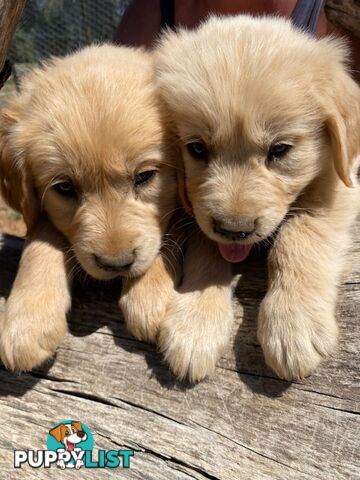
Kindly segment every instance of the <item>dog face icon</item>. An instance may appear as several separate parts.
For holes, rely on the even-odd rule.
[[[81,422],[73,422],[66,424],[62,424],[49,431],[50,435],[52,435],[56,440],[64,445],[66,450],[70,451],[74,450],[76,445],[81,442],[87,440],[87,434],[83,430]]]

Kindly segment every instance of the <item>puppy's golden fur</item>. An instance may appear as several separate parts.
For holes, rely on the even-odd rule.
[[[337,291],[346,251],[350,242],[349,230],[358,210],[359,191],[355,175],[360,146],[360,90],[346,70],[347,50],[341,41],[328,38],[317,40],[295,29],[288,21],[278,18],[253,18],[249,16],[212,18],[194,31],[167,32],[160,42],[157,54],[157,76],[162,95],[175,122],[183,151],[186,195],[198,224],[206,235],[223,249],[230,244],[236,249],[269,239],[273,240],[269,255],[269,284],[267,294],[261,305],[258,322],[258,336],[267,363],[280,376],[287,379],[304,377],[316,367],[321,359],[333,353],[337,343],[338,331],[334,315]],[[194,378],[200,378],[212,369],[219,354],[219,337],[227,336],[231,329],[219,320],[203,329],[198,322],[213,315],[219,298],[214,293],[203,305],[203,314],[186,323],[188,342],[182,341],[180,327],[191,313],[191,301],[166,320],[172,332],[163,348],[176,371],[192,370]],[[209,360],[206,368],[199,360],[198,342]],[[280,144],[289,146],[278,158],[273,153]],[[200,152],[197,159],[192,148],[195,142]],[[219,223],[226,226],[222,231],[213,226]],[[213,260],[202,257],[202,265]],[[180,357],[185,364],[177,366]],[[224,320],[231,322],[230,313]]]
[[[9,368],[29,370],[52,354],[66,330],[66,313],[70,305],[71,260],[78,262],[86,272],[98,279],[109,279],[119,275],[126,277],[122,306],[130,328],[137,336],[151,340],[155,338],[160,308],[153,290],[151,267],[162,274],[156,278],[165,298],[171,281],[162,257],[158,256],[165,231],[176,200],[175,157],[172,152],[169,135],[153,82],[153,62],[151,54],[141,50],[104,45],[90,47],[62,59],[56,59],[28,74],[22,84],[21,93],[12,99],[2,113],[0,126],[1,158],[0,166],[2,193],[12,207],[22,212],[28,227],[29,237],[1,327],[0,350],[3,361]]]

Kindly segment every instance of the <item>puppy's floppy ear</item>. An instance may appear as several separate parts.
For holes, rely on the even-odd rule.
[[[350,76],[346,72],[344,67],[338,68],[336,72],[331,72],[328,81],[328,86],[320,93],[322,106],[326,116],[326,124],[330,137],[335,167],[336,171],[340,178],[346,186],[350,187],[354,186],[353,170],[356,165],[357,158],[360,154],[360,88]]]
[[[19,123],[19,114],[15,111],[8,110],[0,113],[0,181],[1,193],[5,201],[14,209],[22,213],[29,232],[35,223],[38,215],[38,203],[36,199],[26,160],[25,154],[16,137],[20,134],[16,130]]]

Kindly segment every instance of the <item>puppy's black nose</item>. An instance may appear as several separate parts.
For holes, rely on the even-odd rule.
[[[110,257],[101,256],[94,254],[95,263],[96,263],[98,267],[106,271],[111,272],[118,272],[125,271],[129,270],[133,263],[134,263],[135,257],[134,251],[130,252],[124,253],[118,256]]]
[[[228,220],[220,220],[214,219],[213,226],[214,232],[230,240],[235,241],[247,238],[250,235],[254,232],[255,226],[255,219],[249,217],[243,216],[245,217],[240,217],[234,221]]]
[[[81,431],[77,431],[77,433],[78,437],[82,438],[86,435],[84,431],[80,430]]]

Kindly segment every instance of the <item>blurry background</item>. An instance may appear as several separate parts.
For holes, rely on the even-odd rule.
[[[60,56],[97,41],[112,40],[118,24],[130,0],[27,0],[24,12],[18,29],[13,40],[9,55],[10,60],[15,63],[33,63],[53,55]]]

